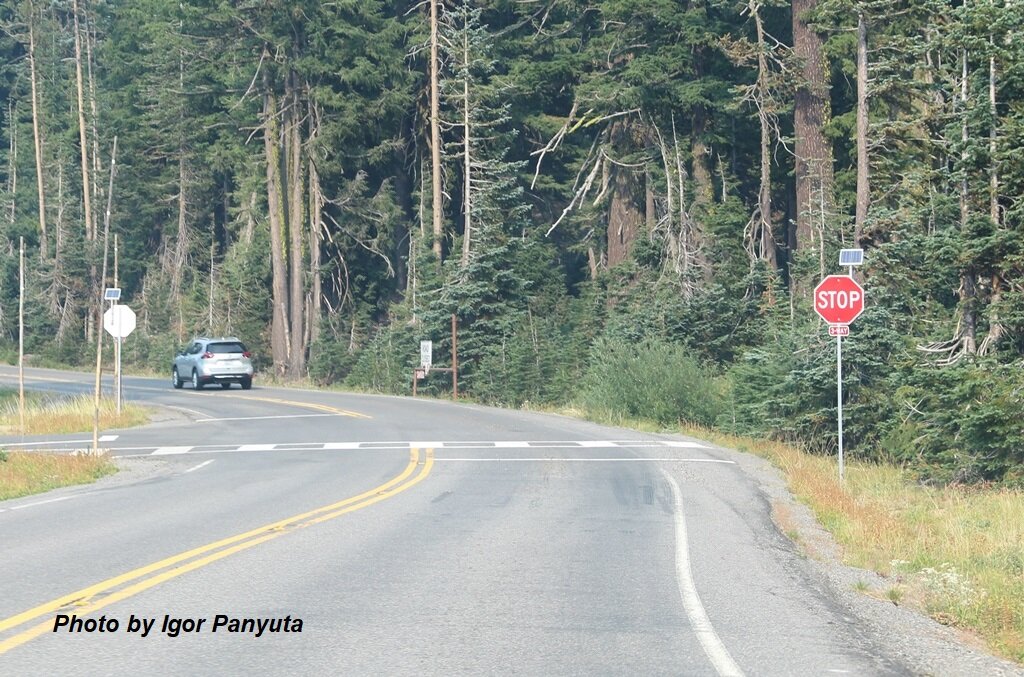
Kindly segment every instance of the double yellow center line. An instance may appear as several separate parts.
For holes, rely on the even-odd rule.
[[[409,463],[400,474],[380,485],[358,495],[183,552],[76,591],[0,621],[0,634],[27,624],[43,616],[66,610],[72,610],[80,616],[91,613],[181,575],[293,531],[324,522],[364,508],[391,497],[419,483],[430,473],[434,462],[433,449],[426,449],[421,459],[420,449],[410,449]],[[52,617],[0,641],[0,655],[53,629]]]
[[[327,405],[309,402],[288,400],[274,398],[244,395],[235,395],[236,399],[253,400],[306,408],[322,411],[336,415],[364,419],[371,419],[371,416],[350,410],[341,409]]]

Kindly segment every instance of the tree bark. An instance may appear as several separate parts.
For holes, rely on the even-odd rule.
[[[607,239],[608,267],[613,267],[627,259],[644,222],[644,216],[641,204],[644,188],[635,169],[616,164],[611,166],[611,190],[608,216]],[[627,118],[619,118],[612,122],[610,132],[610,141],[618,157],[625,157],[634,144],[633,133],[633,123]]]
[[[77,105],[83,196],[83,208],[86,240],[93,240],[96,236],[92,217],[91,192],[91,186],[84,102],[84,88],[82,66],[82,53],[79,20],[79,13],[78,0],[73,0],[74,38],[76,78]]]
[[[305,370],[304,274],[303,255],[305,190],[304,185],[302,155],[300,90],[296,74],[291,72],[289,82],[289,108],[287,133],[290,141],[286,144],[288,152],[288,162],[289,214],[288,221],[290,265],[290,322],[291,328],[289,366],[289,374],[294,377],[301,377]]]
[[[310,307],[307,319],[309,326],[309,342],[311,350],[317,343],[320,336],[320,318],[322,310],[321,249],[321,242],[323,223],[323,210],[325,202],[313,150],[315,140],[319,132],[319,119],[315,106],[311,101],[309,115],[309,128],[308,137],[311,151],[307,153],[309,181],[309,214],[310,220],[309,243],[309,251],[311,278]]]
[[[170,282],[169,299],[172,304],[180,306],[181,302],[180,290],[183,273],[187,264],[190,237],[187,218],[188,210],[187,188],[188,184],[187,174],[186,147],[184,135],[186,124],[186,109],[183,104],[178,110],[178,195],[177,199],[178,215],[177,231],[174,247],[174,255],[170,262]],[[184,54],[179,50],[178,61],[179,91],[184,92]],[[207,328],[212,332],[212,327]]]
[[[288,302],[286,285],[287,273],[285,257],[284,226],[285,216],[282,189],[280,148],[279,147],[280,135],[276,97],[265,80],[266,88],[263,107],[265,152],[267,179],[267,192],[271,246],[272,280],[272,302],[271,347],[275,373],[280,377],[286,373],[288,366],[288,334],[286,307]]]
[[[701,104],[697,104],[694,109],[692,124],[692,172],[694,183],[694,204],[707,208],[713,202],[713,187],[708,148],[705,141],[707,122],[707,113],[705,107]]]
[[[46,216],[43,156],[43,143],[38,102],[37,84],[38,78],[36,69],[35,50],[34,15],[34,7],[31,0],[28,4],[29,14],[28,18],[29,48],[28,58],[30,73],[31,96],[35,158],[38,196],[38,207],[40,234],[40,256],[42,260],[46,260],[48,256],[48,241]]]
[[[996,81],[997,77],[995,57],[993,53],[989,59],[989,108],[991,123],[989,137],[989,179],[990,217],[996,226],[1000,226],[1001,218],[999,204],[999,177],[997,157],[997,128],[998,124],[996,90]],[[990,35],[990,48],[994,48],[994,40]]]
[[[465,218],[461,265],[465,266],[469,263],[471,242],[472,218],[472,208],[471,137],[469,87],[469,65],[468,32],[464,26],[463,35],[463,62],[466,66],[466,75],[463,82],[464,98],[463,104],[464,140],[464,213]]]
[[[442,253],[442,240],[443,236],[442,221],[441,157],[439,119],[439,92],[438,26],[437,5],[440,0],[430,0],[430,121],[432,169],[431,173],[432,189],[432,202],[433,250],[440,264]]]
[[[760,126],[760,177],[758,201],[759,222],[756,234],[758,257],[767,263],[773,274],[779,269],[772,224],[771,177],[771,159],[770,155],[771,137],[771,130],[767,107],[770,96],[769,87],[767,82],[768,68],[764,30],[757,3],[752,0],[749,4],[750,11],[755,23],[758,52],[758,64],[757,103]]]
[[[802,250],[815,245],[815,230],[823,228],[833,210],[833,171],[831,143],[824,134],[824,128],[830,117],[829,86],[822,38],[805,22],[805,14],[817,6],[819,0],[792,0],[792,23],[794,52],[801,64],[801,78],[794,97],[795,172],[796,188],[796,248]],[[793,277],[797,293],[809,292],[810,285]]]
[[[12,122],[16,119],[15,109],[13,102],[8,100],[8,119],[12,121],[10,133],[8,161],[7,192],[10,197],[9,213],[7,215],[9,225],[13,227],[16,220],[17,171],[17,126]]]
[[[968,98],[969,94],[968,83],[968,51],[963,48],[961,71],[961,140],[962,144],[961,157],[960,215],[962,232],[967,233],[970,214],[968,170],[969,154],[967,148],[969,140],[968,111]],[[968,263],[961,275],[960,293],[963,316],[963,339],[964,352],[974,355],[977,351],[977,277],[973,263]]]
[[[867,28],[863,13],[858,13],[857,44],[857,112],[856,116],[857,138],[857,174],[854,245],[859,247],[870,204],[869,162],[867,142],[869,131],[868,104]]]

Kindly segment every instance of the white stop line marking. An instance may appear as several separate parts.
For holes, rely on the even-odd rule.
[[[553,448],[564,449],[589,449],[612,448],[645,449],[708,449],[707,445],[694,442],[678,440],[577,440],[563,441],[553,440],[525,441],[512,440],[508,441],[428,441],[300,442],[252,444],[243,444],[235,446],[218,445],[170,446],[155,448],[149,455],[169,455],[193,453],[225,453],[267,451],[314,451],[325,450],[380,451],[418,449],[451,450],[528,449],[544,450]],[[705,462],[733,463],[708,458]]]

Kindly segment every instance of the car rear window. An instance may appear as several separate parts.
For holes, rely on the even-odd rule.
[[[217,354],[244,353],[246,349],[243,343],[237,342],[224,342],[222,343],[209,343],[207,350],[212,353]]]

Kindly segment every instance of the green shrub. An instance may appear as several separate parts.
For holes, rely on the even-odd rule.
[[[656,339],[633,343],[601,338],[592,347],[589,368],[583,380],[579,403],[587,409],[616,417],[644,418],[670,425],[681,420],[701,425],[711,425],[724,405],[718,382],[712,370],[703,366],[687,347]]]
[[[922,477],[947,482],[1005,481],[1020,484],[1024,457],[1024,432],[1021,428],[1021,412],[1024,408],[1024,375],[1021,364],[964,363],[949,367],[922,366],[908,374],[905,385],[896,390],[893,398],[902,415],[890,423],[881,443],[887,457],[913,467]]]
[[[350,371],[345,379],[345,384],[355,388],[390,394],[410,394],[412,373],[419,362],[419,339],[412,327],[391,325],[379,332],[358,354]]]

